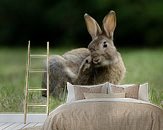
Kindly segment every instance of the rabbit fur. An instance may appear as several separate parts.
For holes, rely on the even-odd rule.
[[[106,82],[117,84],[124,78],[126,70],[121,56],[114,45],[113,40],[113,36],[116,25],[116,15],[114,11],[111,11],[104,17],[103,22],[103,31],[98,24],[92,17],[87,14],[83,15],[86,23],[87,29],[92,38],[92,40],[88,46],[88,48],[82,48],[74,49],[65,53],[65,54],[61,56],[59,55],[55,55],[50,57],[49,60],[49,85],[50,93],[54,96],[59,97],[63,90],[66,84],[66,82],[69,82],[73,84],[90,85],[98,84]],[[42,87],[46,89],[46,73],[43,74]],[[46,92],[42,92],[43,96],[46,96]]]

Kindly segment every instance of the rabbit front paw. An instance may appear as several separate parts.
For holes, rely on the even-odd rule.
[[[92,60],[91,56],[89,56],[85,59],[84,60],[81,66],[80,71],[83,72],[84,72],[90,69],[92,61]]]

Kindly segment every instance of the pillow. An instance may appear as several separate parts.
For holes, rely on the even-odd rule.
[[[138,94],[138,98],[137,99],[144,101],[149,102],[148,88],[148,83],[143,83],[145,84],[140,84],[139,87]],[[131,87],[137,84],[124,84],[122,85],[116,85],[114,86],[119,87],[126,88]],[[108,83],[108,92],[111,92],[111,86],[115,84]]]
[[[139,89],[139,85],[136,84],[132,85],[118,85],[110,84],[108,91],[109,94],[109,91],[115,93],[125,93],[125,97],[127,98],[131,98],[138,99]]]
[[[125,93],[110,93],[106,94],[100,93],[84,93],[84,97],[87,99],[98,98],[125,98]]]
[[[85,98],[84,95],[84,93],[103,93],[107,94],[107,83],[96,85],[72,85],[71,83],[67,82],[67,91],[68,89],[67,101],[66,101],[67,103],[70,102],[77,100],[80,100]]]
[[[143,83],[145,84],[141,84],[139,87],[139,90],[138,99],[141,100],[148,102],[149,102],[149,98],[148,89],[148,83]]]

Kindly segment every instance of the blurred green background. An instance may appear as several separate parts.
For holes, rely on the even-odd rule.
[[[84,13],[90,14],[101,25],[104,17],[110,10],[114,10],[117,15],[117,26],[114,37],[114,42],[117,48],[121,52],[127,71],[126,76],[122,83],[140,83],[149,82],[150,90],[150,101],[160,106],[160,103],[163,99],[163,25],[163,0],[118,0],[114,1],[108,0],[84,0],[80,1],[70,0],[15,0],[0,0],[0,112],[23,112],[24,91],[25,83],[25,76],[27,52],[27,44],[28,40],[31,40],[32,49],[32,53],[41,54],[46,53],[46,42],[50,41],[50,54],[62,54],[67,51],[79,47],[87,47],[91,39],[87,31],[83,17]],[[34,101],[43,103],[45,100],[40,93],[36,93],[29,96],[29,101]],[[64,99],[61,101],[50,96],[50,110],[53,110],[55,107],[64,102]],[[30,86],[41,86],[41,76],[36,76],[31,79],[33,80]],[[31,109],[32,112],[42,112],[42,110]],[[34,65],[38,66],[38,61],[34,61]],[[41,60],[39,65],[43,65]]]
[[[115,43],[119,46],[135,46],[139,47],[150,46],[157,46],[163,45],[163,0],[118,0],[114,1],[108,0],[84,0],[80,1],[70,0],[12,0],[0,0],[0,45],[16,46],[24,46],[28,40],[34,41],[31,43],[39,46],[43,42],[49,41],[56,44],[54,46],[87,46],[90,40],[90,37],[87,32],[83,17],[84,13],[88,13],[98,21],[100,26],[104,17],[110,10],[114,10],[117,14],[117,28],[115,32]]]

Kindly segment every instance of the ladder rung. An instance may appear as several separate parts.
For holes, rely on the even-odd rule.
[[[42,70],[29,70],[30,73],[41,73],[46,72],[48,71]]]
[[[30,91],[43,91],[48,89],[27,89]]]
[[[48,105],[38,105],[34,104],[30,104],[26,106],[31,107],[46,107]]]
[[[33,54],[29,56],[33,58],[38,58],[47,57],[47,55],[41,55],[37,54]]]

